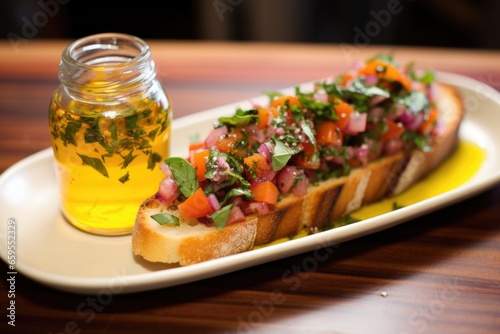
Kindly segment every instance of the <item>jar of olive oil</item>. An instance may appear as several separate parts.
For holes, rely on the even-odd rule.
[[[61,83],[53,95],[49,111],[49,126],[60,190],[61,210],[66,219],[81,230],[100,235],[121,235],[131,233],[139,206],[145,199],[155,193],[164,175],[159,167],[162,160],[168,156],[172,111],[168,96],[156,77],[156,70],[150,48],[143,40],[129,35],[109,33],[89,36],[75,41],[64,50],[59,66],[59,78]]]

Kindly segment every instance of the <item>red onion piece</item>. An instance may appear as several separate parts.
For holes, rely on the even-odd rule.
[[[351,113],[349,121],[343,131],[347,134],[353,135],[362,132],[366,130],[367,117],[367,113],[363,113],[356,112],[352,113]]]
[[[357,148],[357,149],[355,154],[357,159],[364,165],[366,165],[368,162],[369,152],[368,145],[364,144]]]
[[[178,191],[178,187],[174,180],[171,178],[166,177],[161,183],[160,182],[158,193],[159,191],[160,196],[165,200],[167,204],[172,204],[175,200],[177,197]]]
[[[268,147],[265,142],[264,144],[261,144],[257,151],[262,154],[266,157],[267,161],[271,161],[271,152],[269,151],[269,147]]]
[[[248,205],[248,209],[250,213],[255,213],[259,215],[263,215],[269,212],[269,208],[266,202],[252,202]]]
[[[374,106],[386,100],[387,98],[385,96],[377,95],[370,99],[369,104],[370,106]]]
[[[231,210],[229,214],[228,219],[226,225],[244,221],[246,218],[243,212],[239,206],[235,205],[234,205]]]
[[[285,166],[281,171],[277,178],[277,184],[279,189],[282,194],[288,193],[293,186],[295,182],[295,179],[298,175],[298,170],[296,167],[292,166]]]
[[[377,76],[373,75],[369,75],[365,77],[365,83],[368,85],[375,85],[378,81],[378,80]]]
[[[173,175],[168,165],[163,161],[162,161],[160,165],[160,168],[165,175],[170,178],[173,178]]]
[[[409,110],[407,109],[400,115],[399,120],[400,121],[405,124],[411,122],[413,120],[414,116],[414,114]]]
[[[300,179],[298,181],[292,189],[292,194],[300,197],[306,195],[309,182],[307,177],[306,176],[303,171],[299,171],[301,175],[299,175]]]
[[[406,123],[404,123],[406,128],[409,130],[415,130],[419,128],[422,123],[424,119],[422,112],[417,114],[414,114],[414,116],[412,120]]]
[[[281,127],[275,127],[275,131],[274,132],[278,135],[284,135],[285,133],[285,129]]]
[[[398,103],[397,102],[394,106],[394,108],[389,110],[387,117],[387,118],[391,120],[395,120],[403,115],[408,112],[410,112],[406,107],[405,105]]]
[[[213,211],[216,211],[220,209],[221,207],[221,206],[218,200],[215,195],[216,194],[209,194],[211,195],[207,196],[207,199]]]
[[[273,181],[275,177],[278,172],[278,171],[277,171],[272,170],[268,171],[261,175],[260,181]]]

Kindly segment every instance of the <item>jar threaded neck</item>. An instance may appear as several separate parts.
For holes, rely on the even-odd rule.
[[[122,95],[132,94],[135,90],[144,90],[144,86],[149,84],[156,78],[156,70],[149,46],[141,39],[131,35],[110,33],[87,36],[72,43],[64,50],[59,67],[59,78],[61,82],[72,95],[78,95],[82,92],[95,95],[111,95],[116,98]]]

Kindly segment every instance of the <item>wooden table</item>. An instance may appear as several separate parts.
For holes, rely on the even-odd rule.
[[[381,232],[341,244],[327,260],[320,263],[315,271],[301,270],[284,280],[284,274],[297,267],[311,254],[302,254],[206,280],[154,291],[112,296],[112,301],[105,305],[92,303],[96,297],[55,291],[18,274],[16,282],[16,329],[7,325],[8,287],[3,279],[0,291],[2,332],[37,333],[143,333],[156,331],[180,333],[192,332],[233,333],[263,332],[268,333],[496,333],[500,331],[500,185],[465,201]],[[467,75],[500,89],[500,52],[438,49],[287,44],[239,44],[149,41],[152,47],[159,74],[171,97],[176,118],[209,108],[254,97],[262,93],[339,73],[348,68],[355,59],[365,59],[380,51],[392,51],[401,63],[416,59],[418,67],[427,67]],[[58,84],[57,71],[61,53],[68,41],[30,41],[14,46],[7,42],[0,43],[0,173],[21,159],[49,146],[47,110],[51,94]],[[275,291],[280,291],[279,298],[271,303]]]

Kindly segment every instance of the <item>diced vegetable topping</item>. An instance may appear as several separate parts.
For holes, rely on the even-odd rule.
[[[429,71],[420,73],[414,69],[413,63],[401,68],[390,55],[379,55],[332,80],[316,83],[313,91],[303,92],[297,87],[294,95],[269,94],[270,102],[247,110],[237,109],[233,115],[221,117],[205,140],[190,145],[188,158],[167,158],[162,166],[167,178],[160,184],[157,197],[168,204],[178,207],[180,219],[191,220],[196,219],[201,223],[221,229],[227,225],[245,220],[249,214],[265,215],[285,196],[305,196],[309,184],[315,184],[323,180],[348,174],[352,168],[362,167],[383,156],[416,149],[428,150],[440,118],[434,102],[434,74]],[[162,215],[153,217],[160,224],[175,225],[175,216]]]

